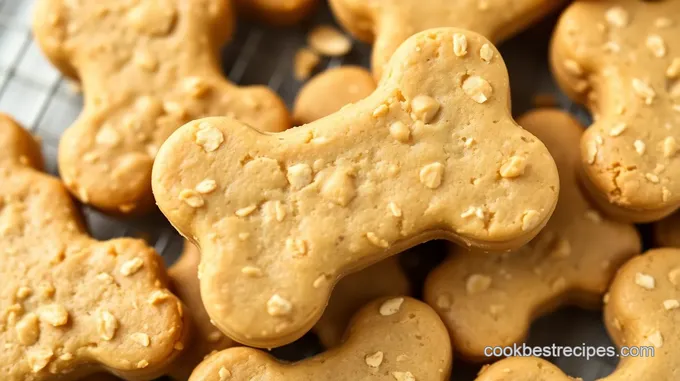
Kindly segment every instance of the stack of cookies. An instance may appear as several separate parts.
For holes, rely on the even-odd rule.
[[[324,25],[313,27],[295,60],[294,76],[305,82],[290,113],[284,101],[267,86],[241,86],[226,79],[220,68],[220,51],[232,35],[237,16],[284,28],[302,23],[321,5],[319,0],[70,0],[36,0],[33,29],[35,38],[49,62],[82,87],[85,108],[59,139],[59,179],[44,173],[39,143],[6,112],[0,118],[0,381],[149,380],[164,376],[189,381],[301,381],[322,380],[445,381],[457,378],[453,358],[484,365],[476,381],[566,381],[572,379],[551,363],[536,357],[500,358],[488,349],[523,344],[533,321],[566,305],[603,311],[603,320],[616,347],[654,347],[654,357],[625,357],[607,381],[680,381],[680,214],[680,140],[680,0],[628,0],[329,0],[331,11],[348,34]],[[514,119],[510,109],[510,77],[496,46],[551,14],[558,18],[545,60],[564,95],[588,108],[594,122],[588,128],[564,110],[540,106]],[[80,203],[116,218],[137,219],[158,210],[187,241],[180,259],[166,270],[160,255],[143,240],[128,238],[99,241],[89,235],[81,217]],[[446,258],[423,279],[407,275],[398,256],[430,240],[446,240]],[[347,55],[354,45],[349,35],[372,45],[371,67],[341,66],[311,76],[322,58]],[[277,360],[267,350],[290,344],[311,332],[327,350],[294,363]],[[635,224],[653,223],[654,234],[643,237]]]

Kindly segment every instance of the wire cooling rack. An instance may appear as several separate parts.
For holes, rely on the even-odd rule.
[[[0,0],[0,111],[9,113],[33,133],[41,138],[48,172],[57,175],[56,157],[58,141],[61,134],[77,117],[82,107],[82,97],[68,81],[46,61],[32,37],[30,27],[34,0]],[[263,84],[278,92],[290,107],[301,83],[293,78],[293,58],[297,49],[304,46],[309,25],[334,23],[327,7],[323,7],[316,16],[305,25],[281,30],[240,22],[232,42],[222,51],[224,73],[234,82],[242,85]],[[532,108],[538,96],[547,95],[586,123],[589,115],[558,92],[550,76],[546,62],[548,41],[554,20],[547,21],[500,47],[510,72],[513,94],[513,113],[517,115]],[[566,309],[539,320],[532,328],[528,345],[611,345],[602,324],[601,313]],[[142,219],[122,221],[110,218],[86,207],[84,213],[93,235],[99,239],[127,236],[142,237],[155,247],[169,265],[175,261],[183,245],[182,240],[159,213]],[[609,374],[618,362],[614,357],[588,360],[562,357],[549,359],[571,375],[589,381]],[[408,272],[417,280],[422,280],[429,269],[442,257],[443,246],[435,241],[414,249],[403,258]],[[291,360],[299,359],[322,350],[315,339],[309,334],[299,342],[275,351],[274,355]],[[328,59],[322,62],[318,69],[348,64],[369,66],[370,47],[356,42],[351,53],[342,58]],[[479,367],[455,363],[453,381],[472,381]]]

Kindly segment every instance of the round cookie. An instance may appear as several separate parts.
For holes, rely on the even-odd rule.
[[[296,125],[306,124],[336,112],[346,105],[356,102],[370,95],[376,88],[375,80],[366,69],[356,66],[343,66],[329,69],[313,77],[302,87],[296,98],[293,111],[293,118]]]
[[[298,23],[311,14],[317,7],[319,0],[235,0],[235,4],[240,12],[253,18],[274,26],[290,26]]]

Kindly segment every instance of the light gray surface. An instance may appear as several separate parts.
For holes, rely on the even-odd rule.
[[[57,173],[55,161],[59,136],[76,118],[82,106],[82,98],[42,56],[30,33],[31,10],[34,0],[0,0],[0,111],[9,113],[43,140],[43,148],[50,173]],[[305,42],[305,26],[284,30],[271,30],[241,23],[232,43],[224,49],[223,58],[225,71],[231,80],[241,84],[266,84],[278,92],[290,106],[300,84],[291,77],[294,52]],[[531,108],[535,94],[554,93],[562,107],[574,112],[585,121],[588,116],[557,92],[548,71],[545,56],[551,24],[547,22],[537,28],[505,44],[501,48],[510,70],[513,89],[514,112],[519,113]],[[534,345],[558,344],[563,345],[610,345],[599,312],[584,312],[572,309],[563,311],[541,320],[534,325],[529,342]],[[125,235],[143,237],[156,247],[168,263],[172,263],[181,249],[182,242],[176,234],[158,214],[141,220],[122,222],[106,217],[88,208],[85,213],[90,227],[97,238],[103,239]],[[569,358],[551,359],[571,375],[592,380],[610,373],[617,362],[613,359],[586,360]],[[369,46],[358,44],[346,58],[323,61],[322,67],[335,66],[345,63],[368,65]],[[476,368],[457,365],[454,369],[454,380],[472,380]],[[300,357],[301,353],[309,353],[317,348],[301,348],[293,346],[280,351],[284,357]],[[327,10],[321,10],[312,23],[332,22]]]

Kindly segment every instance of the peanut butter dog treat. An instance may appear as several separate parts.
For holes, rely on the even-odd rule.
[[[654,224],[653,228],[655,244],[660,247],[673,247],[680,248],[680,213],[675,213],[670,216]]]
[[[382,299],[372,302],[356,314],[348,331],[348,338],[341,346],[314,357],[292,364],[286,364],[279,362],[264,352],[248,348],[231,348],[208,357],[193,373],[189,381],[215,381],[228,380],[233,381],[266,380],[270,381],[355,380],[412,381],[418,380],[439,381],[449,380],[452,360],[451,345],[446,334],[446,330],[434,311],[425,304],[410,298],[399,297],[390,299]]]
[[[195,118],[206,116],[231,115],[246,123],[268,131],[281,131],[291,124],[285,106],[277,96],[264,87],[239,88],[224,79],[219,66],[219,48],[230,36],[233,24],[229,2],[225,0],[200,0],[189,3],[181,0],[111,0],[89,1],[43,0],[38,2],[34,30],[38,42],[50,60],[66,75],[82,82],[85,96],[85,108],[79,119],[62,136],[59,151],[59,170],[69,190],[81,201],[110,213],[140,213],[154,206],[149,179],[153,160],[162,142],[181,125]]]
[[[500,42],[519,32],[565,2],[561,0],[434,0],[427,1],[413,0],[388,0],[376,1],[354,0],[329,0],[335,15],[343,25],[357,38],[368,43],[373,43],[372,70],[376,78],[380,77],[384,67],[400,44],[413,34],[432,28],[445,27],[456,27],[472,30],[485,36],[495,43]],[[469,51],[463,41],[457,41],[455,46],[456,54],[461,55]],[[485,49],[479,53],[483,58],[491,55],[492,51]]]
[[[518,120],[521,125],[545,143],[556,162],[560,176],[560,193],[557,208],[547,225],[533,241],[517,251],[499,254],[488,254],[456,248],[452,249],[453,255],[430,275],[425,286],[425,300],[437,309],[451,334],[454,348],[466,358],[476,361],[490,360],[483,354],[486,346],[508,346],[523,341],[533,320],[538,317],[566,304],[575,304],[585,307],[599,307],[610,282],[619,266],[632,256],[640,252],[640,239],[633,225],[615,222],[602,217],[592,209],[580,190],[577,177],[580,160],[578,145],[583,130],[579,123],[566,113],[551,108],[530,112]]]
[[[356,102],[370,95],[376,88],[375,80],[366,69],[356,66],[343,66],[333,68],[319,74],[310,80],[300,91],[296,99],[293,114],[294,122],[299,125],[306,124],[336,112],[346,105]]]
[[[609,376],[600,381],[637,381],[641,380],[670,381],[678,380],[680,373],[680,264],[680,249],[654,249],[631,260],[622,267],[612,283],[607,304],[605,308],[605,320],[612,339],[618,347],[654,347],[654,356],[622,357],[617,369]],[[482,373],[477,381],[513,381],[518,380],[565,381],[570,380],[553,366],[541,360],[526,358],[524,359],[506,359],[495,364]]]
[[[68,193],[58,180],[40,172],[39,148],[29,135],[7,116],[0,115],[0,234],[0,365],[1,379],[10,381],[71,380],[104,370],[132,380],[147,380],[163,373],[168,365],[179,353],[186,341],[187,328],[183,321],[181,302],[165,288],[166,277],[160,257],[140,240],[118,239],[105,242],[95,241],[87,235]]]
[[[235,0],[238,10],[252,17],[272,25],[279,26],[289,26],[297,23],[311,14],[317,6],[318,0]]]
[[[399,263],[398,256],[393,256],[367,268],[342,279],[333,290],[327,307],[323,315],[313,329],[322,344],[328,348],[338,346],[341,342],[351,317],[362,307],[371,301],[381,297],[406,295],[410,294],[410,283]]]
[[[180,258],[168,271],[171,283],[171,288],[187,306],[195,329],[186,349],[178,360],[172,366],[168,374],[177,380],[186,380],[197,365],[208,355],[214,351],[223,350],[235,344],[225,336],[212,324],[201,299],[198,278],[198,268],[200,260],[200,253],[194,245],[186,242],[184,250]]]
[[[340,278],[427,240],[443,238],[488,249],[511,249],[528,242],[543,227],[555,207],[559,184],[555,164],[542,143],[515,123],[509,115],[508,78],[501,56],[486,39],[472,32],[449,28],[418,33],[399,49],[379,88],[369,97],[321,120],[277,134],[264,134],[231,118],[208,118],[189,123],[171,136],[162,147],[153,169],[153,190],[160,208],[179,231],[202,248],[201,292],[209,314],[220,330],[238,342],[253,346],[274,347],[291,342],[310,330],[322,314],[333,287]],[[453,51],[454,40],[466,40],[470,52],[459,58]],[[479,51],[492,50],[490,63],[478,56]]]
[[[680,206],[680,161],[677,156],[680,139],[680,46],[677,37],[680,33],[680,1],[605,0],[601,1],[578,1],[568,8],[561,18],[553,39],[551,59],[553,70],[560,85],[572,98],[587,105],[596,120],[581,139],[581,153],[586,187],[603,210],[621,220],[639,222],[655,221],[670,214]]]

